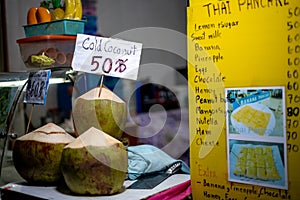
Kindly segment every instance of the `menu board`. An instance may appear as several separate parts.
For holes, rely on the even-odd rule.
[[[300,96],[299,88],[300,52],[300,1],[296,0],[205,0],[201,1],[191,0],[187,9],[188,67],[189,96],[190,150],[191,184],[192,182],[193,199],[297,199],[300,195],[300,175],[298,171],[300,164],[299,156],[300,136],[300,118],[299,114]]]

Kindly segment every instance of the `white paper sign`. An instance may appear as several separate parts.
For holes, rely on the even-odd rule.
[[[47,93],[49,85],[49,81],[51,74],[51,70],[42,70],[35,72],[31,72],[29,75],[28,81],[24,97],[24,103],[28,103],[35,104],[44,105],[46,102]]]
[[[118,39],[107,38],[94,36],[83,34],[77,34],[76,44],[73,58],[72,63],[72,70],[116,77],[129,79],[136,80],[138,75],[138,71],[140,63],[140,59],[142,48],[142,44],[140,43],[126,41]]]

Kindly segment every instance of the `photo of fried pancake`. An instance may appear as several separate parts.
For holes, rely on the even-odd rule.
[[[271,146],[254,146],[250,147],[241,147],[240,151],[237,156],[236,161],[236,162],[233,173],[237,176],[253,179],[265,181],[269,181],[280,180],[281,178],[276,168],[273,152]]]
[[[232,118],[238,123],[242,123],[244,126],[248,128],[253,132],[261,136],[264,135],[265,132],[270,121],[271,115],[271,113],[270,112],[266,112],[258,109],[256,109],[249,105],[246,105],[242,107],[237,111],[232,114]]]

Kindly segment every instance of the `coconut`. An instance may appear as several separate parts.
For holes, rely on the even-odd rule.
[[[128,161],[128,157],[127,152],[123,144],[118,140],[98,129],[92,127],[82,134],[71,143],[65,146],[62,155],[61,168],[65,182],[69,189],[76,194],[87,195],[107,195],[117,193],[123,190],[123,186],[126,176]]]
[[[100,88],[97,87],[80,96],[74,101],[72,112],[74,123],[75,130],[78,136],[91,127],[94,127],[103,131],[108,134],[117,139],[121,138],[126,121],[127,113],[126,103],[120,98],[110,90],[104,87],[101,88],[100,97],[99,92]]]
[[[14,144],[13,155],[13,159],[14,165],[18,173],[27,181],[31,183],[47,184],[51,184],[57,182],[62,176],[60,169],[61,156],[63,149],[65,145],[73,141],[75,138],[68,134],[65,130],[58,126],[52,123],[49,123],[37,129],[16,139]]]

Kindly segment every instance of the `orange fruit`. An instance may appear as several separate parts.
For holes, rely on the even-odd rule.
[[[39,23],[37,21],[36,15],[37,9],[36,7],[32,7],[28,10],[27,15],[27,24],[30,25]]]
[[[46,8],[42,7],[40,7],[37,9],[36,16],[38,23],[48,22],[51,21],[51,15],[50,11]]]

